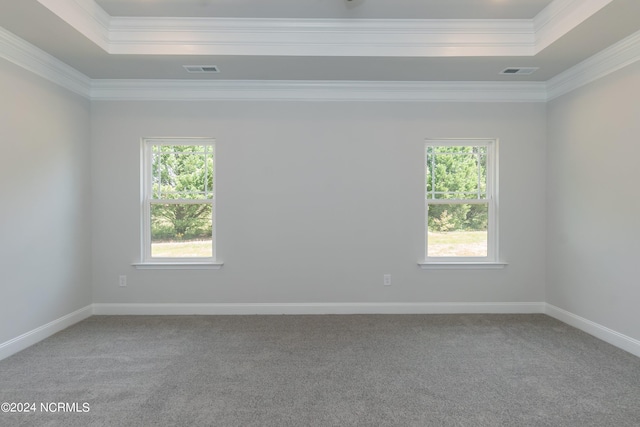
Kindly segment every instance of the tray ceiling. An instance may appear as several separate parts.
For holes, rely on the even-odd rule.
[[[394,0],[192,0],[0,0],[0,26],[93,79],[268,80],[369,81],[546,81],[618,41],[640,30],[640,1],[631,0]],[[211,75],[187,73],[183,65],[216,65],[221,72]],[[506,67],[538,67],[532,75],[499,75]]]

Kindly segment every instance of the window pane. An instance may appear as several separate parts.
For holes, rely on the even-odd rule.
[[[199,203],[195,204],[151,204],[151,257],[213,257],[212,234],[212,205],[208,203]]]
[[[488,238],[487,230],[488,218],[488,204],[441,204],[428,206],[428,234],[427,257],[485,257],[489,254],[487,248]]]
[[[427,194],[427,199],[437,199],[460,200],[479,200],[486,199],[487,195],[485,191],[478,192],[477,191],[463,192],[436,192]]]
[[[209,199],[213,197],[213,166],[214,162],[213,155],[213,147],[208,145],[153,145],[152,169],[151,174],[153,194],[153,199]]]
[[[427,147],[426,166],[426,199],[486,199],[486,165],[487,147],[481,146],[434,146]]]

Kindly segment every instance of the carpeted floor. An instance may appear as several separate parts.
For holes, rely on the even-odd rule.
[[[0,362],[0,402],[36,403],[35,413],[0,413],[0,426],[428,426],[635,426],[640,426],[640,359],[544,315],[328,315],[318,316],[94,316]],[[69,404],[60,410],[56,403]],[[41,404],[53,411],[42,411]]]

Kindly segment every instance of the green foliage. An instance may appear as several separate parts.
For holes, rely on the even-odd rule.
[[[186,145],[155,145],[153,149],[152,174],[153,198],[157,200],[201,200],[205,203],[194,204],[182,203],[151,204],[151,212],[152,240],[156,241],[160,239],[177,240],[199,238],[210,238],[212,233],[212,210],[209,200],[213,198],[213,150],[211,146]]]
[[[427,169],[426,181],[427,199],[474,200],[486,198],[486,148],[475,146],[434,146],[428,147],[426,163]],[[486,230],[488,219],[487,204],[452,203],[450,204],[430,204],[428,212],[428,225],[430,230],[435,231],[470,230]]]
[[[445,209],[441,212],[439,217],[434,217],[432,223],[434,224],[434,228],[439,231],[444,231],[442,232],[448,231],[451,229],[456,228],[454,223],[452,221],[454,217]]]
[[[207,199],[212,197],[213,187],[213,154],[211,146],[182,145],[155,145],[153,149],[152,175],[153,195],[155,199]]]
[[[206,238],[210,239],[212,235],[211,208],[211,204],[153,204],[151,207],[151,233],[153,241],[164,240],[186,240]]]

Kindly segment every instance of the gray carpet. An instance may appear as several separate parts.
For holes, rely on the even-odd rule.
[[[0,362],[0,402],[36,402],[36,413],[0,413],[0,426],[485,426],[640,426],[640,359],[544,315],[331,315],[321,316],[94,316]],[[83,411],[86,401],[90,412],[41,412],[40,403],[68,403]]]

